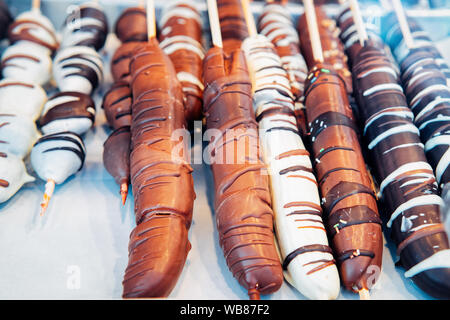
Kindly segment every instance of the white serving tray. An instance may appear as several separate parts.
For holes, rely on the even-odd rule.
[[[0,299],[121,299],[123,274],[127,264],[129,234],[135,225],[134,220],[133,200],[130,196],[125,206],[121,205],[118,188],[113,179],[104,169],[102,161],[103,143],[111,131],[107,125],[101,105],[103,93],[109,88],[112,82],[109,66],[109,59],[119,43],[115,35],[111,34],[103,51],[106,64],[106,76],[105,81],[95,95],[97,114],[95,127],[84,136],[87,149],[86,163],[83,170],[64,184],[56,187],[55,194],[44,218],[39,217],[39,206],[44,189],[44,182],[39,180],[24,187],[8,202],[0,206]],[[192,246],[184,269],[169,299],[218,299],[235,300],[248,298],[246,291],[241,288],[228,269],[219,244],[213,209],[214,191],[211,172],[208,165],[193,165],[196,195],[193,221],[189,236]],[[395,267],[396,256],[393,244],[385,240],[382,275],[371,293],[372,299],[432,299],[421,291],[410,280],[403,278],[403,269]],[[57,26],[69,1],[43,0],[42,5],[43,10]],[[279,291],[262,299],[305,299],[301,294],[285,282]],[[125,1],[111,1],[100,1],[105,4],[111,27],[125,5]],[[14,1],[12,10],[15,14],[26,9],[29,1]],[[342,290],[339,296],[340,300],[359,299],[358,295]],[[443,39],[443,48],[449,53],[450,45],[448,39]],[[129,6],[135,5],[138,1],[129,1]]]

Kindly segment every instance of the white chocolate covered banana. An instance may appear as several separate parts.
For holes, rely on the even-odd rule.
[[[4,153],[0,151],[0,203],[6,202],[8,200],[26,183],[35,181],[35,179],[27,173],[24,162],[21,158],[14,155]]]
[[[287,279],[305,296],[310,299],[336,299],[340,289],[339,276],[321,217],[322,212],[317,182],[313,173],[311,161],[299,134],[294,113],[294,101],[288,76],[271,42],[265,36],[259,35],[245,39],[242,47],[245,52],[249,68],[253,81],[253,99],[256,118],[259,124],[260,136],[260,143],[263,153],[263,159],[268,166],[275,219],[275,229]]]
[[[0,114],[0,152],[16,155],[22,159],[28,155],[40,135],[37,129],[35,122],[30,119],[12,114]]]
[[[0,81],[0,113],[5,114],[13,114],[27,118],[35,121],[40,117],[43,107],[47,100],[47,95],[43,88],[40,86],[27,81],[10,79],[4,79]]]
[[[92,93],[103,79],[103,65],[101,56],[92,48],[84,46],[74,46],[61,49],[57,54],[54,60],[53,74],[60,91],[71,91],[80,92],[89,95]]]

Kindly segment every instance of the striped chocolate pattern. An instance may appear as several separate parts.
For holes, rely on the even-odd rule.
[[[93,49],[89,47],[79,46],[72,47],[67,47],[60,50],[54,60],[54,68],[53,72],[60,91],[74,91],[83,93],[90,95],[97,87],[102,80],[103,76],[103,64],[100,55]]]
[[[159,37],[161,47],[164,51],[171,59],[174,65],[178,78],[182,85],[186,110],[186,114],[188,122],[202,118],[202,101],[204,86],[202,82],[202,64],[205,54],[202,44],[202,21],[199,13],[193,4],[189,1],[184,0],[182,1],[177,1],[165,8],[159,22],[161,31]]]
[[[440,208],[443,202],[438,193],[438,186],[431,166],[427,161],[419,135],[419,130],[413,123],[414,116],[406,101],[402,87],[398,85],[398,78],[391,65],[391,61],[385,54],[383,49],[367,44],[357,55],[353,68],[355,90],[362,117],[365,121],[364,134],[370,152],[374,160],[374,166],[380,187],[380,192],[386,213],[390,216],[387,226],[392,229],[391,235],[396,244],[401,263],[406,269],[405,277],[412,277],[418,286],[434,296],[450,297],[450,252],[448,238],[441,223]]]
[[[290,90],[290,81],[286,72],[282,67],[282,62],[270,40],[262,36],[247,38],[243,44],[250,70],[255,80],[253,87],[254,94],[253,99],[256,118],[259,124],[261,149],[270,177],[276,233],[283,260],[283,267],[288,273],[295,287],[309,299],[333,299],[337,297],[340,287],[339,277],[331,249],[328,245],[327,234],[321,218],[322,212],[317,182],[313,173],[311,162],[298,131],[294,114],[294,97]]]
[[[58,93],[50,98],[47,102],[44,108],[43,114],[40,120],[41,129],[44,134],[68,131],[81,135],[87,132],[92,126],[95,120],[95,104],[91,97],[82,93],[65,91]]]
[[[286,70],[290,83],[291,91],[295,99],[295,110],[298,126],[302,134],[306,133],[306,125],[305,112],[303,102],[304,84],[308,70],[304,59],[300,52],[300,41],[290,13],[285,6],[279,3],[267,3],[264,7],[262,14],[259,18],[258,27],[260,33],[268,38],[274,45],[282,63],[282,67]]]
[[[444,185],[450,182],[450,89],[447,85],[447,79],[435,61],[431,53],[424,51],[417,51],[409,54],[404,60],[401,66],[402,74],[401,78],[405,89],[405,93],[410,107],[414,114],[414,123],[419,129],[422,141],[425,146],[425,152],[434,170],[438,183],[442,189]]]
[[[381,221],[378,214],[376,198],[366,166],[358,139],[356,123],[347,98],[344,81],[337,72],[317,64],[311,71],[306,81],[305,102],[315,169],[322,198],[321,204],[324,210],[326,224],[343,284],[347,289],[357,291],[363,288],[368,289],[369,266],[376,266],[381,269],[382,251],[382,238]]]
[[[448,64],[434,44],[428,34],[413,18],[407,17],[408,24],[413,38],[415,47],[413,51],[425,51],[430,53],[434,58],[436,63],[441,71],[447,79],[447,82],[450,82],[450,68]],[[384,39],[391,49],[399,64],[402,64],[403,60],[412,52],[407,47],[405,43],[395,14],[392,12],[385,17],[381,24]]]
[[[106,16],[97,3],[89,2],[81,5],[70,15],[66,19],[63,32],[61,47],[84,46],[91,47],[98,51],[104,46],[108,33],[108,24]]]
[[[54,180],[56,184],[61,184],[69,177],[82,169],[85,161],[86,151],[83,141],[78,135],[72,132],[59,132],[42,136],[35,144],[31,153],[31,163],[34,169],[41,179],[45,181]]]

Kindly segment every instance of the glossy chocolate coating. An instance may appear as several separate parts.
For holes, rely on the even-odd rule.
[[[343,44],[349,59],[349,64],[350,66],[355,57],[358,52],[362,47],[359,41],[359,37],[356,26],[354,22],[353,15],[349,6],[346,7],[336,18],[337,23],[340,30],[340,38]],[[379,28],[372,24],[365,22],[364,25],[367,35],[370,40],[371,44],[383,48],[384,44],[383,40],[379,37]]]
[[[322,197],[322,205],[327,223],[327,227],[334,252],[335,258],[338,263],[342,283],[349,290],[357,291],[363,288],[368,289],[373,285],[371,276],[375,267],[381,269],[383,247],[381,223],[378,213],[375,193],[366,167],[357,133],[357,126],[346,94],[344,81],[337,72],[324,65],[318,64],[311,70],[306,83],[305,100],[312,151],[313,161]]]
[[[438,195],[438,187],[431,167],[427,162],[423,145],[420,140],[419,131],[413,124],[413,115],[407,104],[402,88],[398,84],[398,78],[382,49],[367,44],[357,55],[353,69],[354,83],[362,117],[365,121],[364,136],[367,141],[382,196],[383,207],[390,218],[387,225],[392,228],[391,236],[396,244],[401,263],[406,270],[405,276],[411,277],[418,286],[435,297],[450,297],[450,268],[428,266],[419,271],[413,272],[413,268],[437,253],[448,255],[449,243],[442,224],[439,208],[443,201]]]
[[[130,61],[132,57],[134,49],[142,44],[142,42],[126,42],[121,45],[116,51],[113,56],[111,62],[111,70],[114,82],[123,81],[129,83],[131,79],[130,68]]]
[[[271,40],[275,47],[277,52],[281,59],[283,68],[286,70],[291,84],[291,91],[295,98],[295,113],[298,125],[301,135],[306,134],[306,116],[303,102],[304,84],[308,70],[304,59],[300,52],[300,41],[290,13],[284,5],[280,3],[266,3],[263,11],[258,20],[258,31],[263,34]]]
[[[130,170],[130,153],[131,135],[129,126],[125,126],[119,128],[112,132],[104,144],[103,157],[103,162],[106,169],[114,179],[118,185],[129,184]]]
[[[438,183],[441,188],[450,181],[450,137],[448,131],[450,127],[450,89],[447,85],[447,80],[430,52],[420,50],[418,51],[412,51],[404,60],[401,66],[402,72],[402,80],[408,102],[415,116],[414,123],[419,128],[422,142],[425,144],[425,149],[427,157],[434,170]]]
[[[250,296],[256,293],[269,294],[279,289],[283,281],[282,269],[274,243],[273,216],[266,167],[260,158],[257,125],[252,108],[251,84],[248,73],[244,52],[237,50],[226,56],[221,48],[214,47],[209,50],[205,59],[203,77],[205,85],[204,98],[204,112],[206,119],[207,128],[219,130],[221,135],[215,137],[209,146],[212,158],[211,166],[214,178],[215,190],[215,212],[220,244],[230,270],[242,286],[249,291]],[[233,155],[241,161],[219,161],[222,155],[224,160],[227,155]],[[245,153],[234,140],[245,139]],[[225,134],[229,130],[237,135],[235,139],[227,139]]]
[[[63,35],[62,46],[66,47],[69,46],[86,46],[91,47],[98,51],[104,46],[108,33],[108,22],[105,14],[99,5],[93,2],[81,4],[77,11],[67,17],[65,23],[65,29]]]
[[[0,2],[0,39],[1,39],[5,38],[7,34],[8,28],[13,19],[6,3],[2,0]]]
[[[204,50],[202,46],[202,26],[198,21],[202,19],[195,6],[189,6],[187,1],[177,3],[173,7],[169,7],[163,16],[165,22],[161,27],[159,38],[163,50],[168,54],[172,61],[183,89],[186,112],[186,116],[189,126],[192,127],[193,121],[202,119],[202,101],[203,96],[202,71],[204,54]],[[193,15],[198,16],[198,20],[188,15],[190,14],[183,15],[183,11],[187,11]]]
[[[248,32],[248,28],[246,23],[244,14],[242,6],[240,0],[218,0],[217,3],[219,18],[223,44],[224,49],[227,54],[236,50],[240,49],[243,40],[249,36]]]
[[[173,141],[172,136],[177,129],[185,129],[186,125],[184,115],[183,97],[181,87],[170,59],[163,52],[156,39],[144,43],[135,50],[131,63],[133,105],[132,110],[130,170],[135,203],[136,227],[130,235],[129,254],[129,261],[123,281],[123,298],[140,297],[167,297],[174,287],[183,268],[190,248],[188,233],[192,218],[193,202],[195,197],[191,167],[187,161],[187,152],[180,153],[178,140]]]
[[[51,97],[46,104],[53,106],[43,114],[39,121],[40,126],[42,127],[46,126],[55,121],[64,120],[70,121],[70,119],[85,118],[89,120],[92,126],[95,121],[95,104],[91,97],[85,94],[77,92],[60,92]],[[71,129],[72,132],[76,132],[76,130]],[[70,128],[66,128],[67,131]]]
[[[131,90],[128,83],[124,81],[120,81],[113,84],[113,85],[110,89],[104,96],[102,107],[104,109],[107,120],[110,126],[115,129],[118,129],[125,126],[131,126],[131,115],[132,97]]]
[[[116,22],[115,27],[115,34],[123,43],[128,42],[141,42],[147,40],[147,27],[146,12],[145,8],[139,7],[131,7],[126,9],[125,9]]]

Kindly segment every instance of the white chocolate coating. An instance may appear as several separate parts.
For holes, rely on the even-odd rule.
[[[61,47],[64,48],[74,46],[82,46],[87,45],[99,50],[103,47],[108,28],[107,21],[104,20],[91,13],[90,14],[82,13],[86,10],[90,10],[95,9],[103,13],[103,10],[99,3],[95,1],[90,2],[86,2],[82,4],[73,11],[70,16],[67,17],[62,34],[62,38]],[[99,35],[99,31],[106,31],[103,35]]]
[[[51,78],[52,62],[48,49],[32,42],[24,41],[20,41],[15,44],[8,47],[2,55],[2,73],[4,78],[14,79],[20,81],[25,80],[34,84],[43,85],[49,82]]]
[[[27,173],[24,162],[19,157],[12,155],[5,155],[0,157],[0,179],[8,182],[8,186],[4,187],[0,185],[0,203],[6,202],[8,200],[26,183],[35,181],[35,179]]]
[[[294,46],[298,48],[300,47],[300,43],[297,31],[292,20],[291,14],[283,4],[275,3],[265,4],[262,14],[263,16],[259,21],[259,32],[270,40],[276,48],[281,47]],[[300,53],[293,55],[288,55],[281,57],[282,67],[286,70],[292,88],[294,92],[297,92],[301,95],[295,98],[302,103],[303,98],[304,84],[307,75],[308,69],[305,61],[303,57]]]
[[[43,136],[34,146],[31,153],[31,165],[40,178],[45,181],[52,180],[57,184],[61,184],[68,178],[81,169],[84,163],[85,149],[82,139],[78,136],[69,132],[64,132],[55,134]]]
[[[45,134],[49,134],[61,132],[73,132],[79,135],[86,133],[93,125],[92,119],[85,117],[71,117],[73,118],[57,119],[50,122],[45,125],[41,126],[41,131]],[[43,114],[44,115],[49,111],[56,107],[67,103],[80,101],[80,98],[72,95],[64,95],[48,100],[44,107]],[[91,106],[86,110],[91,113],[95,118],[95,106]]]
[[[38,85],[20,80],[6,79],[0,81],[0,113],[5,114],[13,114],[36,121],[40,117],[43,107],[47,100],[47,95],[43,88]]]
[[[103,65],[101,56],[92,48],[83,46],[75,46],[65,48],[59,51],[54,60],[53,74],[60,91],[72,91],[79,92],[90,95],[97,86],[103,80]]]
[[[0,152],[16,155],[22,159],[28,155],[34,144],[38,139],[40,135],[37,129],[35,122],[29,119],[11,114],[0,114]]]
[[[10,31],[10,34],[18,35],[25,31],[33,38],[42,43],[41,47],[46,47],[49,55],[51,54],[51,50],[48,48],[57,48],[59,44],[54,26],[48,18],[42,14],[40,10],[30,10],[22,13],[15,19],[14,24]],[[22,41],[33,41],[23,39]]]
[[[255,82],[253,86],[254,94],[253,100],[256,117],[260,116],[259,122],[260,142],[263,153],[263,159],[268,166],[275,219],[275,230],[282,259],[299,249],[317,245],[328,247],[328,238],[321,217],[319,192],[309,156],[298,133],[295,116],[284,112],[263,114],[266,110],[276,107],[287,108],[294,111],[294,103],[289,80],[286,72],[281,66],[282,62],[275,52],[272,44],[266,37],[260,35],[245,39],[242,47],[245,52],[250,71]],[[307,250],[297,255],[288,263],[286,272],[293,286],[309,299],[336,299],[340,290],[339,275],[331,253],[321,251]],[[281,173],[289,168],[289,174]]]

